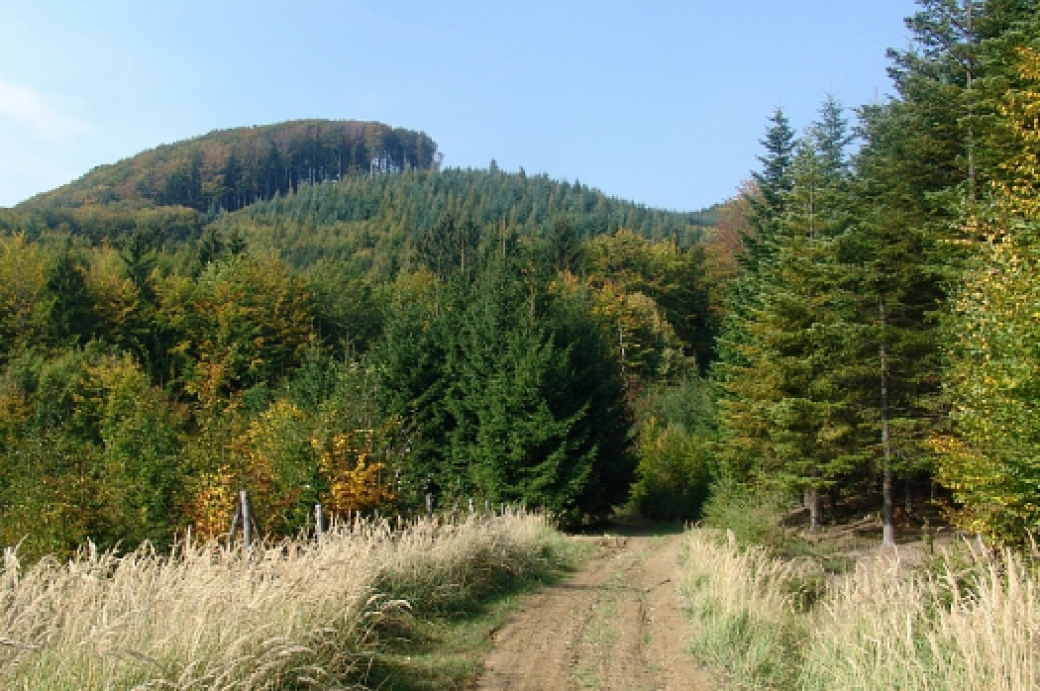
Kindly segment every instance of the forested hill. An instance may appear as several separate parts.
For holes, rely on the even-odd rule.
[[[713,217],[713,212],[679,213],[663,211],[612,198],[579,183],[560,182],[543,175],[501,172],[493,163],[488,170],[409,171],[398,175],[359,175],[333,183],[302,187],[297,193],[260,203],[216,220],[215,226],[224,237],[236,234],[254,246],[277,249],[290,262],[302,267],[322,258],[354,259],[365,271],[374,267],[390,274],[398,262],[406,261],[422,238],[432,235],[469,234],[458,242],[478,242],[479,237],[506,228],[523,236],[543,239],[562,232],[579,241],[625,229],[654,241],[667,240],[687,247],[697,242]]]
[[[259,127],[245,127],[216,131],[200,137],[151,149],[111,165],[99,166],[76,181],[40,195],[19,206],[28,209],[72,208],[121,202],[130,207],[181,206],[201,211],[234,211],[254,202],[293,192],[302,185],[342,179],[352,174],[431,169],[439,160],[436,143],[424,133],[388,126],[380,123],[345,120],[300,120]]]
[[[276,251],[283,259],[302,268],[325,258],[351,262],[364,272],[376,271],[384,280],[414,259],[417,245],[424,236],[464,234],[472,244],[505,228],[520,237],[551,240],[561,232],[576,242],[626,229],[653,241],[668,241],[682,247],[694,246],[716,219],[716,209],[684,213],[660,210],[608,196],[579,182],[557,181],[544,174],[502,171],[493,160],[486,170],[441,169],[437,144],[425,134],[375,123],[303,120],[260,127],[230,129],[155,148],[111,165],[100,166],[78,180],[0,212],[0,231],[27,231],[30,238],[53,232],[89,243],[122,247],[133,235],[144,233],[167,248],[204,242],[241,242],[252,248]]]

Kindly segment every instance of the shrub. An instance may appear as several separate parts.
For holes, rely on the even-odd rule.
[[[637,469],[637,479],[632,489],[631,502],[634,509],[644,517],[659,520],[695,520],[700,517],[702,506],[707,497],[710,478],[708,455],[704,440],[688,434],[683,426],[673,425],[662,426],[652,417],[642,428],[638,444],[639,462]]]
[[[703,512],[705,526],[731,531],[737,543],[742,546],[762,545],[777,552],[791,551],[797,539],[781,526],[782,512],[780,499],[772,494],[755,492],[750,488],[725,479],[713,484]]]

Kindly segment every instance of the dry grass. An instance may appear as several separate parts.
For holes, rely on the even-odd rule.
[[[1020,558],[1009,552],[995,555],[967,544],[960,553],[946,555],[930,570],[906,572],[895,555],[861,562],[854,573],[838,587],[818,614],[818,629],[804,672],[804,689],[832,689],[836,679],[843,689],[899,688],[909,690],[1017,691],[1040,688],[1040,599],[1036,575]]]
[[[732,533],[727,536],[716,530],[694,529],[687,533],[685,547],[686,577],[682,587],[695,623],[694,653],[703,661],[754,687],[791,688],[791,657],[800,654],[807,631],[801,621],[793,616],[794,608],[788,584],[796,578],[796,567],[791,563],[773,558],[764,547],[740,550]]]
[[[799,607],[801,588],[816,580],[810,567],[777,559],[755,548],[743,552],[711,531],[694,530],[688,536],[687,590],[699,642],[695,652],[745,687],[817,690],[838,688],[864,691],[878,689],[984,691],[1018,691],[1040,688],[1040,591],[1035,570],[1012,552],[993,554],[966,543],[958,552],[949,552],[926,568],[909,568],[895,552],[863,559],[848,576],[834,581],[811,607]]]
[[[210,546],[182,545],[173,557],[156,555],[145,548],[123,557],[86,551],[66,564],[47,559],[25,570],[8,560],[0,574],[0,687],[15,689],[246,689],[347,688],[359,681],[378,641],[374,628],[387,613],[407,608],[432,611],[449,609],[543,566],[555,536],[540,517],[523,515],[482,520],[474,517],[454,526],[425,522],[394,532],[385,523],[342,526],[326,534],[321,544],[294,542],[256,547],[247,560],[238,552]]]

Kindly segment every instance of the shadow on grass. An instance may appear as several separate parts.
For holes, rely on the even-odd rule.
[[[362,681],[368,688],[401,691],[424,691],[459,690],[471,688],[481,672],[483,660],[492,649],[494,633],[507,623],[508,617],[517,610],[521,596],[561,581],[573,571],[573,567],[567,565],[525,580],[514,580],[500,590],[477,601],[468,602],[464,611],[433,614],[420,613],[416,616],[404,614],[390,618],[378,627],[379,647]]]
[[[494,646],[494,633],[505,625],[518,608],[522,596],[552,585],[559,585],[596,549],[587,541],[571,541],[563,553],[557,554],[549,568],[498,583],[495,587],[461,603],[457,601],[453,610],[401,612],[389,617],[378,625],[376,650],[361,682],[370,689],[404,691],[434,691],[472,688],[483,669],[483,662]],[[644,536],[654,537],[679,534],[686,528],[682,523],[650,521],[634,517],[622,516],[579,532],[586,535],[623,537]]]

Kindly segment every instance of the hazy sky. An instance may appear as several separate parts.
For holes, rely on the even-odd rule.
[[[96,165],[113,162],[149,148],[225,128],[308,118],[373,120],[427,132],[439,145],[447,166],[484,168],[494,158],[501,168],[581,181],[610,195],[668,209],[695,210],[730,197],[756,164],[766,120],[776,106],[784,107],[796,128],[808,126],[828,91],[850,108],[884,98],[892,89],[886,74],[886,47],[905,47],[909,38],[901,19],[914,11],[913,0],[677,0],[287,0],[277,3],[255,0],[0,0],[0,206],[9,206],[78,177]]]

